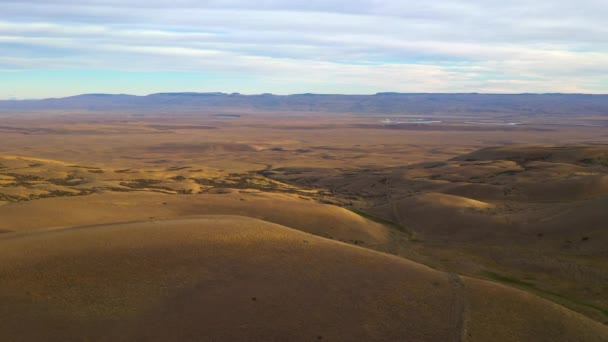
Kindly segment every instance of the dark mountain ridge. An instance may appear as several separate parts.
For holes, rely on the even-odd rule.
[[[84,110],[99,111],[103,110],[198,109],[229,109],[275,111],[296,111],[377,114],[473,114],[477,113],[543,115],[569,115],[574,114],[597,115],[608,115],[608,95],[574,94],[491,94],[469,93],[380,93],[373,95],[305,94],[284,95],[264,94],[254,95],[232,94],[217,92],[202,93],[190,92],[177,92],[173,93],[159,93],[142,96],[123,94],[85,94],[68,97],[37,100],[8,100],[0,101],[0,111],[65,110]]]

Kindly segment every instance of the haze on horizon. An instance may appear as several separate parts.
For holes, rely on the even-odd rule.
[[[608,27],[604,24],[608,13],[608,2],[597,0],[484,1],[442,0],[424,4],[416,1],[358,0],[298,1],[256,1],[227,0],[205,1],[113,0],[109,1],[37,0],[13,1],[1,1],[0,27],[0,99],[55,97],[97,92],[141,94],[171,91],[216,91],[250,93],[373,93],[385,91],[414,92],[477,92],[510,93],[533,92],[608,93]]]

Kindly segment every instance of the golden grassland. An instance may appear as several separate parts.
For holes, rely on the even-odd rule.
[[[239,118],[222,118],[216,114],[49,113],[3,114],[0,130],[0,297],[0,340],[200,340],[202,335],[212,340],[427,340],[431,341],[608,340],[608,266],[606,221],[608,213],[608,136],[602,127],[527,125],[523,127],[472,127],[465,124],[409,125],[396,129],[377,124],[381,118],[358,115],[243,113]]]
[[[399,258],[344,244],[255,219],[238,216],[207,215],[203,217],[34,231],[0,237],[0,264],[3,270],[0,291],[3,301],[0,335],[5,339],[45,340],[52,341],[99,339],[108,340],[242,340],[418,340],[441,341],[461,340],[484,341],[490,336],[495,340],[569,340],[602,341],[608,338],[608,328],[569,310],[520,291],[495,284],[448,274]]]

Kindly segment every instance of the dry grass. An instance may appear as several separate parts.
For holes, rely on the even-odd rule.
[[[440,127],[414,125],[405,129],[388,129],[378,124],[379,117],[320,113],[240,113],[239,118],[224,118],[213,112],[164,115],[121,113],[54,113],[2,114],[3,126],[20,128],[0,131],[0,301],[0,340],[134,340],[200,340],[202,335],[220,340],[471,340],[606,340],[606,327],[592,321],[608,322],[606,233],[608,184],[605,127],[546,126],[533,122],[523,130],[483,129],[448,122],[471,118],[449,116]],[[506,283],[516,289],[465,277],[462,282],[454,273]],[[415,260],[447,273],[433,270],[405,259]],[[568,146],[549,146],[557,141],[568,141]]]
[[[0,285],[0,295],[3,299],[0,339],[61,341],[78,339],[93,340],[198,340],[202,339],[239,341],[252,340],[373,340],[382,341],[413,340],[446,341],[453,340],[484,341],[490,329],[494,329],[493,340],[552,340],[554,334],[568,341],[585,335],[587,341],[608,339],[606,327],[558,306],[518,291],[467,279],[463,284],[458,279],[406,260],[325,239],[259,220],[233,216],[208,216],[201,218],[183,219],[41,231],[34,230],[15,235],[0,236],[0,263],[4,280]],[[534,302],[534,310],[529,310],[530,301]]]

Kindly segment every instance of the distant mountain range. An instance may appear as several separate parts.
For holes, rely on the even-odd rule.
[[[120,94],[86,94],[62,98],[35,100],[8,100],[0,101],[0,111],[79,110],[101,111],[124,110],[142,111],[169,110],[226,109],[268,111],[297,111],[376,114],[483,114],[562,115],[582,114],[589,115],[608,115],[608,95],[570,94],[489,94],[467,93],[452,94],[414,93],[378,93],[374,95],[335,95],[313,94],[279,95],[268,94],[250,95],[219,93],[205,93],[179,92],[177,93],[160,93],[143,96]]]

